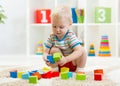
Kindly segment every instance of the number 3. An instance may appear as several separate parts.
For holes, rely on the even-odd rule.
[[[106,13],[104,9],[99,9],[98,13],[100,14],[100,17],[97,19],[102,22],[106,20]]]

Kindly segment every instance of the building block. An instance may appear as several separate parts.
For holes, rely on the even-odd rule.
[[[17,71],[10,71],[10,77],[13,78],[17,78]]]
[[[103,69],[95,69],[94,71],[94,75],[96,73],[104,74],[104,73]]]
[[[68,77],[71,78],[73,77],[73,72],[68,72]]]
[[[39,41],[37,47],[36,51],[36,55],[43,55],[44,47],[43,46],[43,42],[41,41]]]
[[[53,55],[47,55],[47,59],[50,63],[54,64],[52,63],[56,63],[55,62],[53,58]]]
[[[18,78],[22,78],[22,74],[25,72],[18,72],[17,75]]]
[[[62,67],[60,70],[60,72],[69,72],[69,68],[66,67]]]
[[[38,77],[36,76],[30,76],[29,79],[29,83],[36,84],[37,84],[38,80]]]
[[[52,78],[52,73],[53,72],[49,71],[43,74],[41,74],[42,78],[47,78],[45,79],[49,78]]]
[[[60,73],[61,79],[65,80],[68,79],[69,79],[68,72],[62,72]]]
[[[84,74],[76,73],[76,80],[86,80],[86,74]]]
[[[52,77],[59,77],[60,73],[56,71],[52,72]]]
[[[61,53],[57,52],[53,54],[53,58],[55,62],[58,62],[61,58],[61,56],[62,58]]]
[[[36,72],[31,75],[33,76],[37,76],[39,81],[40,78],[41,80],[41,74],[38,72]]]
[[[94,76],[94,80],[99,81],[103,80],[102,79],[102,76],[104,76],[100,73],[95,73]]]
[[[50,68],[46,67],[43,67],[41,70],[41,71],[46,72],[50,71]]]
[[[30,75],[29,73],[26,73],[22,74],[22,79],[29,79]]]
[[[77,19],[76,8],[71,8],[72,16],[72,21],[73,23],[77,23]]]

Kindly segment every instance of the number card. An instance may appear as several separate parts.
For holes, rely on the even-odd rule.
[[[39,9],[35,11],[35,22],[38,23],[51,23],[51,17],[50,19],[51,10],[49,9]]]
[[[111,21],[111,8],[101,7],[96,7],[95,10],[95,23],[110,23]]]

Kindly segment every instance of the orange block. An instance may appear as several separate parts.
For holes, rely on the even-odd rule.
[[[40,78],[41,80],[41,74],[38,72],[36,72],[31,75],[33,76],[37,76],[39,81]]]
[[[104,74],[103,69],[95,69],[94,72],[95,75],[97,73]]]
[[[107,57],[111,56],[111,54],[100,54],[97,56]]]

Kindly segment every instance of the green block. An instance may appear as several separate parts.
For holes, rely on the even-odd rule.
[[[38,80],[38,77],[36,76],[30,76],[29,79],[29,83],[36,84],[37,84]]]
[[[62,72],[60,73],[61,79],[69,79],[68,72]]]
[[[84,74],[76,74],[76,80],[86,80],[86,75]]]
[[[96,7],[95,10],[95,23],[111,23],[111,8],[103,7]]]
[[[61,58],[61,56],[62,58],[61,53],[57,52],[53,54],[53,58],[55,62],[58,62]]]

